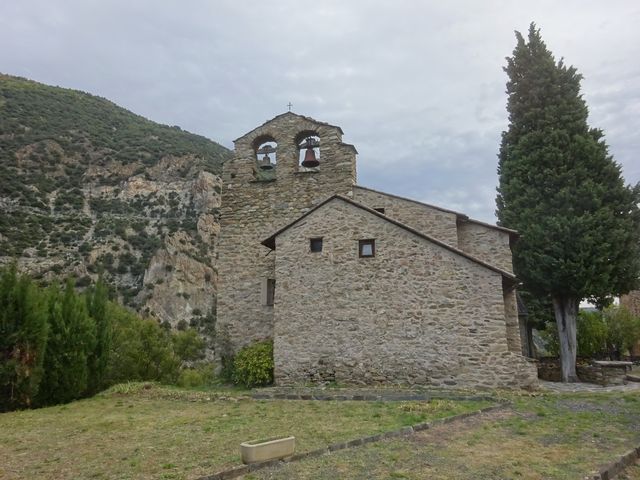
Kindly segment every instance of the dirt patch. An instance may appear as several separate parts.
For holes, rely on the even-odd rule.
[[[618,414],[624,410],[613,403],[601,404],[590,401],[574,400],[558,400],[556,404],[559,408],[566,409],[574,413],[587,412],[600,412],[610,414]]]
[[[463,436],[471,431],[475,430],[480,426],[488,422],[497,422],[515,416],[516,412],[509,408],[485,413],[466,418],[449,423],[434,426],[430,429],[419,432],[411,436],[407,437],[407,441],[416,445],[423,445],[427,444],[432,445],[443,446],[448,444],[453,440]]]

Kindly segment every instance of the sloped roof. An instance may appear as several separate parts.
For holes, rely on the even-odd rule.
[[[330,124],[326,122],[322,122],[312,118],[287,111],[268,120],[259,126],[244,134],[233,141],[234,143],[252,134],[256,131],[268,124],[276,120],[287,116],[291,116],[307,121],[314,123],[321,126],[327,126],[338,129],[340,134],[344,134],[343,130],[338,126]]]
[[[340,200],[356,207],[368,213],[383,219],[415,235],[454,253],[490,270],[500,274],[508,283],[512,284],[517,283],[517,278],[513,274],[485,262],[469,254],[451,246],[439,240],[414,229],[411,227],[368,207],[341,195],[333,195],[311,209],[299,217],[283,227],[261,242],[265,246],[273,250],[276,248],[275,243],[276,237],[312,213],[334,200]]]
[[[508,233],[512,237],[518,237],[521,235],[515,230],[484,222],[468,217],[466,214],[434,205],[421,202],[416,200],[377,190],[359,185],[355,185],[354,188],[370,191],[375,193],[421,205],[447,213],[455,214],[458,220],[466,222],[473,223]]]

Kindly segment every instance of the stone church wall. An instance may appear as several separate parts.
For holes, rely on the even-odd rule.
[[[337,193],[347,194],[355,182],[355,148],[341,142],[342,133],[338,127],[316,122],[289,112],[276,118],[235,141],[235,157],[224,164],[222,180],[221,230],[218,247],[218,262],[219,284],[217,314],[217,330],[219,339],[235,350],[254,341],[273,336],[273,306],[264,305],[263,292],[266,280],[274,278],[274,254],[260,243],[264,239],[326,198]],[[299,152],[296,143],[297,135],[305,132],[317,134],[320,138],[320,167],[314,171],[306,171],[298,166]],[[277,142],[276,167],[272,175],[266,178],[256,174],[257,168],[255,151],[259,143],[269,138]]]
[[[463,251],[477,258],[508,272],[513,272],[512,261],[512,254],[509,242],[509,233],[499,229],[490,227],[474,221],[458,221],[459,213],[429,205],[359,186],[355,186],[353,192],[353,199],[358,202],[371,208],[384,208],[387,216]]]
[[[366,188],[355,186],[353,192],[353,200],[371,208],[384,208],[386,215],[425,234],[433,237],[456,248],[458,247],[458,242],[456,221],[457,213],[395,196]]]
[[[506,333],[507,343],[509,351],[520,354],[523,354],[521,330],[518,314],[517,300],[515,287],[503,290],[503,298],[505,309]]]
[[[510,351],[507,341],[503,292],[501,275],[342,200],[334,199],[279,235],[276,240],[276,275],[279,283],[276,296],[274,350],[276,382],[280,384],[321,380],[367,384],[414,384],[440,386],[521,387],[536,385],[536,368],[519,354]],[[359,258],[358,239],[376,239],[375,258]],[[323,252],[310,253],[309,238],[323,237]]]
[[[457,245],[459,249],[477,258],[508,272],[513,272],[512,257],[512,252],[510,248],[510,237],[509,233],[499,229],[489,227],[482,224],[471,221],[460,221],[458,224],[458,238]]]

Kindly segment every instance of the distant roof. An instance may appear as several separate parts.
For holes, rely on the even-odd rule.
[[[252,133],[277,119],[287,116],[293,116],[316,124],[321,125],[328,126],[339,130],[340,134],[344,134],[341,127],[324,122],[319,121],[310,117],[305,116],[301,115],[288,111],[276,116],[269,120],[268,120],[261,125],[257,127],[246,133],[234,140],[234,143],[243,138],[247,136],[252,134]]]
[[[377,190],[359,185],[355,185],[354,188],[357,188],[388,196],[394,198],[414,203],[441,211],[447,213],[455,214],[460,221],[478,224],[490,228],[502,231],[512,236],[518,237],[519,233],[515,230],[500,226],[484,222],[468,217],[466,214],[434,205],[429,204],[405,197],[400,196]]]
[[[496,267],[432,237],[410,227],[377,211],[341,195],[333,195],[311,209],[274,233],[269,237],[261,242],[265,246],[275,251],[275,241],[276,237],[297,223],[304,218],[333,200],[340,200],[385,220],[430,242],[435,244],[484,267],[502,275],[503,279],[512,283],[517,283],[517,278],[511,273]]]

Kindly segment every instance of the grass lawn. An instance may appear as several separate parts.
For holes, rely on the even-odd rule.
[[[226,467],[240,463],[239,444],[244,441],[277,436],[296,435],[298,453],[337,442],[386,431],[432,419],[478,409],[490,404],[486,402],[436,400],[430,403],[419,402],[305,401],[258,401],[249,399],[240,392],[213,391],[197,392],[159,387],[122,389],[70,404],[34,410],[0,414],[0,479],[124,479],[163,478],[168,479],[191,478],[213,473]]]
[[[640,443],[640,392],[623,394],[569,394],[514,398],[514,407],[434,428],[405,438],[389,440],[304,461],[288,464],[281,468],[266,470],[247,475],[245,479],[411,479],[575,479],[585,478],[601,466],[609,463]],[[619,478],[640,479],[640,467],[633,467]]]

